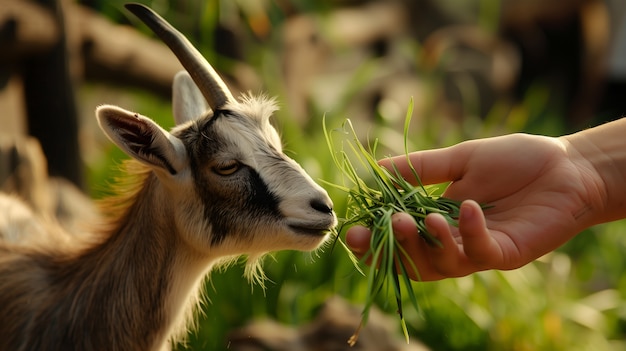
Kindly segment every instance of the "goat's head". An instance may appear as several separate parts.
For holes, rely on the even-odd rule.
[[[222,254],[261,254],[265,252],[283,249],[312,250],[323,241],[327,232],[337,223],[329,196],[296,162],[283,154],[280,138],[268,119],[276,109],[272,100],[248,95],[237,101],[210,65],[183,35],[150,9],[138,4],[130,4],[125,6],[150,27],[171,49],[186,69],[175,77],[173,85],[173,110],[176,126],[171,132],[165,131],[150,119],[114,106],[100,106],[96,113],[100,125],[109,138],[130,156],[149,166],[167,191],[167,200],[175,209],[175,222],[184,240],[200,251],[216,250]]]

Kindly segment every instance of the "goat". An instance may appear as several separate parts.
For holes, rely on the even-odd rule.
[[[247,274],[254,276],[259,268],[258,258],[268,252],[285,249],[314,250],[323,242],[337,221],[329,196],[298,164],[283,153],[279,135],[268,120],[276,108],[273,100],[248,94],[237,101],[211,66],[182,34],[149,8],[136,4],[127,4],[126,8],[142,20],[169,46],[186,70],[176,75],[173,84],[173,113],[176,125],[169,133],[148,118],[115,106],[104,105],[97,108],[96,114],[100,127],[113,142],[132,158],[125,168],[137,180],[108,202],[109,223],[95,234],[72,240],[56,224],[48,227],[44,220],[33,215],[29,228],[35,227],[60,240],[44,240],[40,243],[27,233],[15,240],[2,240],[12,219],[0,219],[0,350],[166,350],[183,335],[197,301],[202,280],[215,265],[248,254]],[[8,208],[14,199],[0,195],[0,207]],[[29,215],[22,205],[18,211],[23,222]]]

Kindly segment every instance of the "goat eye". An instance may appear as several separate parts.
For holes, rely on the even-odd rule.
[[[230,175],[236,172],[240,167],[240,163],[236,161],[233,161],[221,164],[220,164],[215,167],[214,168],[215,172],[221,175],[225,176]]]

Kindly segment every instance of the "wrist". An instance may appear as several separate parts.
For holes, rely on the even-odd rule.
[[[581,218],[585,226],[626,218],[626,138],[626,118],[560,138],[568,145],[568,154],[579,170],[587,189],[590,212],[586,218]]]

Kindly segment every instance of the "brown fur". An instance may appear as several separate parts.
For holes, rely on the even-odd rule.
[[[18,243],[0,243],[0,301],[4,301],[0,313],[0,350],[148,350],[162,342],[171,330],[163,330],[163,325],[169,325],[177,316],[166,310],[172,289],[171,285],[175,280],[174,271],[179,264],[176,260],[177,255],[186,250],[175,235],[176,231],[167,215],[156,212],[151,204],[159,195],[155,177],[147,168],[131,160],[130,165],[140,181],[133,187],[124,186],[125,191],[105,203],[104,208],[109,214],[109,229],[101,233],[101,243],[91,246],[75,242],[68,244],[60,242],[53,246],[42,247],[26,238]]]

